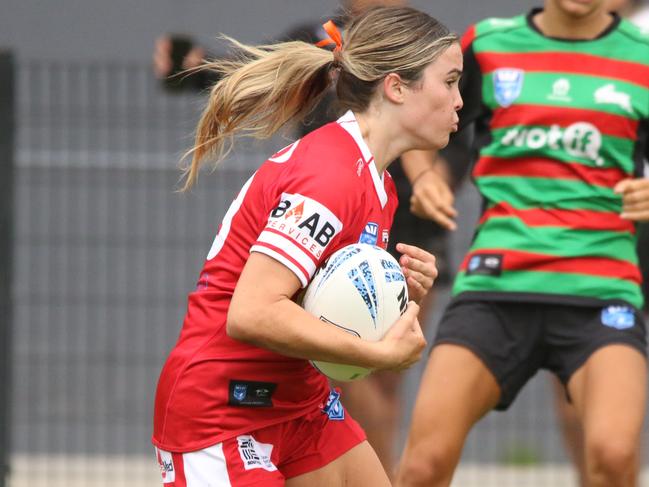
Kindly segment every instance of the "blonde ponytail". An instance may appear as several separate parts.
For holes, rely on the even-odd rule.
[[[240,133],[261,139],[268,138],[290,120],[300,119],[310,112],[324,95],[331,82],[330,70],[334,64],[333,52],[299,41],[252,47],[226,37],[238,49],[240,57],[206,64],[204,68],[219,71],[223,76],[211,90],[208,103],[203,112],[197,127],[194,147],[189,153],[192,157],[191,164],[184,171],[185,181],[181,191],[189,189],[196,181],[202,164],[207,157],[213,158],[215,166],[226,157],[232,146],[233,135]]]

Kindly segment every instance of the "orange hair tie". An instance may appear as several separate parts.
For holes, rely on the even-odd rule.
[[[342,36],[340,32],[332,20],[328,20],[323,26],[324,30],[328,34],[328,38],[324,39],[314,44],[318,47],[323,47],[331,44],[335,44],[334,52],[339,52],[342,48]]]

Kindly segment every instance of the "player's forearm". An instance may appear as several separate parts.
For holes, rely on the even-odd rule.
[[[378,344],[363,340],[332,325],[321,321],[287,298],[271,303],[248,306],[244,309],[230,310],[228,317],[228,336],[291,357],[347,364],[370,368],[376,368],[382,364],[381,348]]]

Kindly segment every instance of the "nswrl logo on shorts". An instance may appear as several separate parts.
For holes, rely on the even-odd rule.
[[[344,408],[340,400],[340,393],[336,390],[331,390],[326,404],[322,411],[329,416],[329,420],[335,420],[339,421],[344,419],[345,415]]]
[[[603,325],[620,330],[631,328],[635,325],[635,314],[633,309],[628,306],[609,306],[601,310],[601,321]]]

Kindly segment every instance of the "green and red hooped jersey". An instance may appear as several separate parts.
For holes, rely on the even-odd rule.
[[[627,303],[640,308],[643,302],[636,251],[635,224],[620,217],[622,198],[612,190],[620,179],[642,176],[643,159],[647,159],[649,123],[649,35],[616,16],[610,27],[595,39],[582,41],[547,38],[531,23],[535,10],[529,14],[507,19],[489,18],[471,27],[462,39],[465,66],[461,87],[465,105],[460,113],[460,129],[475,121],[474,145],[480,152],[471,174],[484,202],[483,212],[471,247],[458,272],[453,292],[454,296],[484,299],[510,299],[577,304]]]

